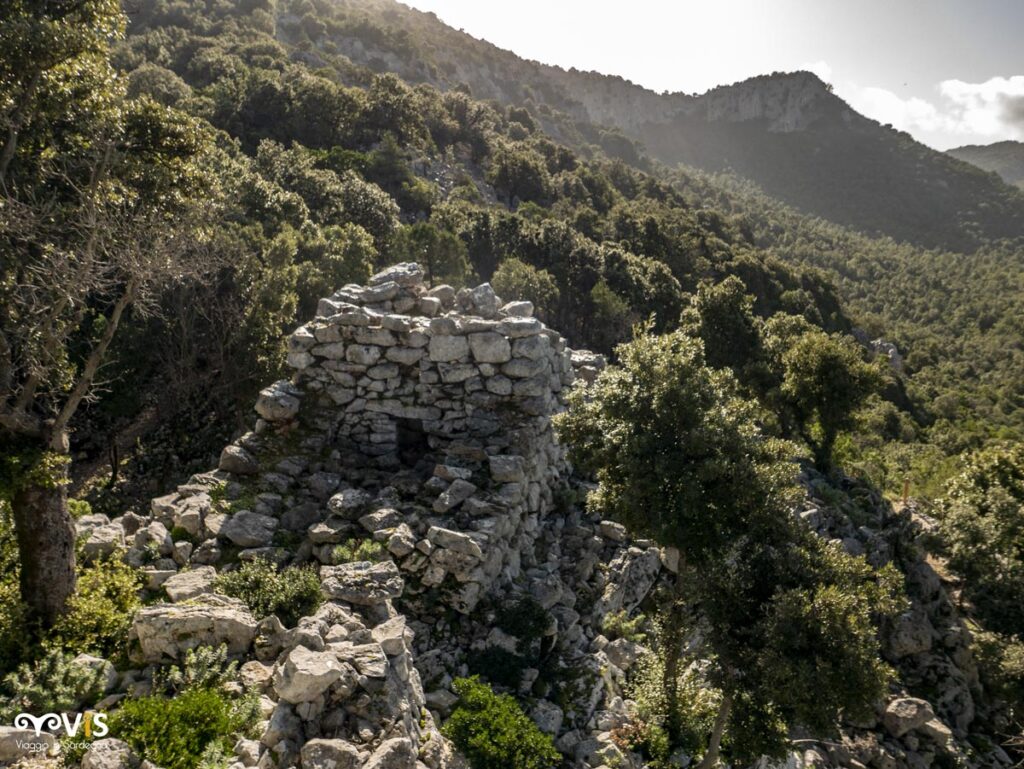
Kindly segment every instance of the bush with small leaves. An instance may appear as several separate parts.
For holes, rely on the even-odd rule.
[[[469,669],[473,674],[481,676],[492,683],[509,689],[516,690],[521,682],[524,671],[528,664],[525,658],[504,648],[494,646],[490,646],[480,652],[472,655],[469,660]]]
[[[559,290],[555,278],[546,270],[537,268],[513,256],[501,262],[491,279],[492,286],[499,295],[507,300],[525,300],[533,303],[536,315],[542,319],[547,319],[554,311],[559,299]]]
[[[239,569],[219,575],[214,584],[216,590],[226,595],[242,600],[258,619],[274,614],[288,627],[294,626],[302,617],[312,615],[324,600],[320,590],[320,579],[314,566],[293,566],[280,570],[272,563],[264,558],[242,563]]]
[[[496,622],[498,627],[518,639],[517,650],[521,655],[535,656],[540,641],[552,622],[551,616],[536,600],[529,596],[523,596],[508,606],[502,608],[497,612]]]
[[[469,679],[458,679],[453,683],[460,700],[451,717],[445,724],[442,731],[468,760],[472,769],[550,769],[559,764],[562,758],[555,748],[551,737],[543,733],[529,718],[511,696],[496,693],[489,687],[474,677]]]
[[[350,539],[334,548],[332,552],[332,563],[337,564],[349,563],[361,561],[379,562],[389,556],[383,544],[370,539],[364,539],[360,540]]]
[[[680,666],[677,678],[678,696],[675,701],[676,713],[670,713],[664,682],[664,660],[658,653],[650,652],[641,656],[632,670],[627,693],[636,703],[637,728],[632,733],[648,757],[655,758],[656,747],[664,734],[667,740],[666,726],[671,723],[677,724],[676,744],[692,756],[702,752],[707,748],[707,736],[711,731],[721,700],[721,693],[708,682],[696,667]]]
[[[643,626],[647,619],[645,615],[639,614],[631,619],[626,611],[622,611],[605,615],[602,621],[602,632],[609,640],[624,639],[637,643],[642,643],[647,635],[639,629]]]
[[[171,695],[177,694],[187,689],[218,689],[229,681],[233,680],[237,672],[238,662],[234,660],[228,660],[228,649],[224,643],[219,646],[202,646],[186,651],[182,666],[173,665],[159,671],[154,675],[153,688],[156,691],[164,690]]]
[[[645,769],[662,769],[670,766],[667,761],[671,752],[671,742],[667,731],[660,725],[637,720],[612,730],[611,735],[613,743],[623,751],[641,753],[646,760],[644,764]]]
[[[93,510],[89,502],[82,500],[72,499],[68,499],[68,511],[72,518],[77,519],[92,514]]]
[[[127,742],[139,756],[166,769],[195,769],[207,761],[218,746],[226,752],[247,729],[258,722],[257,702],[251,697],[232,701],[224,694],[210,688],[189,688],[172,698],[153,696],[125,701],[109,720],[110,733]]]
[[[1021,547],[1024,536],[1024,444],[993,445],[963,461],[962,471],[949,482],[946,492],[936,505],[943,541],[951,566],[964,580],[964,592],[973,604],[979,618],[988,630],[1024,639],[1024,552]]]
[[[104,670],[80,664],[73,664],[74,655],[51,648],[45,650],[42,656],[33,663],[25,663],[4,678],[0,690],[0,721],[7,723],[19,712],[39,713],[71,711],[83,704],[94,702],[103,691]]]
[[[28,640],[25,633],[26,615],[26,608],[20,597],[18,555],[16,539],[9,505],[0,498],[0,676],[12,670],[28,655]]]
[[[70,599],[68,612],[58,620],[50,635],[51,642],[65,649],[99,655],[108,658],[116,656],[123,652],[134,612],[141,604],[139,593],[143,585],[140,572],[115,556],[97,562],[80,571],[76,592]]]

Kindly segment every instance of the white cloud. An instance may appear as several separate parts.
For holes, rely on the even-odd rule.
[[[889,90],[878,87],[863,87],[851,84],[844,88],[844,96],[856,110],[874,119],[914,134],[940,134],[953,139],[960,137],[974,141],[992,141],[1009,138],[1024,138],[1024,75],[1008,77],[995,77],[981,83],[969,83],[954,79],[941,82],[936,86],[936,98],[932,100],[916,97],[904,98]]]
[[[941,113],[937,107],[927,100],[915,97],[904,99],[887,89],[876,87],[862,87],[850,101],[858,111],[883,123],[890,123],[896,128],[909,131],[915,129],[930,131],[952,130],[949,117]]]
[[[988,136],[997,136],[1009,133],[1020,135],[1024,122],[1024,75],[1009,77],[995,77],[983,83],[973,84],[954,79],[942,82],[939,86],[940,93],[953,107],[958,116],[958,122],[967,131]]]

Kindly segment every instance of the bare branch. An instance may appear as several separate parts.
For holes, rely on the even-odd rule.
[[[115,304],[102,335],[90,353],[78,379],[64,403],[53,425],[53,433],[58,434],[63,432],[74,413],[91,388],[96,375],[119,326],[125,309],[132,304],[136,297],[138,285],[133,277],[125,288],[124,292]]]

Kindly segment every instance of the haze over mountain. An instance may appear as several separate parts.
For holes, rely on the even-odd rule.
[[[391,0],[340,0],[339,5],[394,33],[365,38],[357,27],[333,29],[328,36],[353,61],[379,71],[390,70],[413,82],[427,82],[443,90],[467,88],[475,98],[495,99],[504,104],[547,106],[580,121],[618,130],[643,145],[651,157],[670,166],[680,163],[712,172],[731,171],[760,185],[764,191],[805,211],[857,229],[927,246],[971,251],[984,241],[1024,236],[1024,196],[1007,185],[914,140],[910,135],[859,115],[810,72],[776,73],[713,89],[702,95],[658,94],[617,77],[563,69],[527,60],[449,27],[432,14],[422,13]],[[545,128],[559,136],[558,127],[545,122]]]
[[[967,145],[946,151],[952,156],[976,166],[984,170],[996,173],[1007,183],[1024,188],[1024,143],[1018,141],[1009,140],[986,145]]]

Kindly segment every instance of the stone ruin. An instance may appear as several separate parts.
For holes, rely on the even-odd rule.
[[[255,434],[226,449],[219,467],[234,473],[256,472],[262,438],[300,431],[304,448],[334,457],[347,476],[373,480],[359,471],[370,468],[393,474],[405,470],[405,489],[418,487],[422,532],[403,526],[388,539],[388,547],[406,573],[416,576],[406,593],[455,582],[446,594],[455,609],[468,613],[499,576],[512,580],[518,573],[523,541],[536,532],[539,518],[551,510],[570,473],[563,448],[555,441],[550,417],[564,408],[564,397],[579,368],[589,378],[604,362],[590,353],[572,353],[561,336],[534,317],[531,302],[502,303],[488,284],[458,292],[446,285],[427,290],[420,266],[405,262],[375,275],[368,286],[349,285],[320,301],[315,320],[298,328],[288,339],[288,363],[296,372],[291,381],[280,381],[260,393]],[[326,520],[322,527],[342,526],[347,512],[365,506],[367,490],[349,488],[330,498],[327,508],[339,518]],[[394,509],[375,512],[384,530],[409,517]]]

